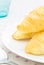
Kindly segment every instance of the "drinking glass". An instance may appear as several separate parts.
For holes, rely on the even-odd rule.
[[[8,14],[10,3],[11,0],[0,0],[0,18],[6,17]]]

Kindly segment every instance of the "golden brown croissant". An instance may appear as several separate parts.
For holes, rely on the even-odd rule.
[[[17,31],[12,35],[13,39],[19,40],[23,40],[26,39],[24,40],[29,39],[35,34],[32,33],[28,34],[30,33],[26,33],[19,31]]]
[[[40,32],[40,33],[35,34],[32,38],[27,44],[25,48],[25,52],[29,54],[38,55],[44,55],[44,32]]]
[[[39,7],[30,12],[28,16],[26,17],[25,18],[21,23],[21,24],[17,26],[17,31],[13,34],[13,38],[16,39],[29,39],[29,38],[33,36],[31,35],[33,35],[37,32],[43,31],[44,29],[44,6],[40,6],[42,7]]]
[[[20,25],[17,26],[18,30],[25,31],[26,32],[30,32],[28,33],[33,32],[38,32],[44,30],[44,6],[40,6],[42,7],[39,7],[30,12],[28,16],[22,21]]]

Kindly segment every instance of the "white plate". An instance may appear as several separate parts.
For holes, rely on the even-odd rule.
[[[6,27],[7,28],[3,31],[2,36],[2,40],[6,47],[11,51],[27,59],[32,60],[38,62],[44,63],[44,56],[36,56],[28,54],[26,54],[24,49],[27,42],[28,41],[21,41],[13,40],[12,35],[15,31],[16,30],[16,26],[15,22],[13,23],[12,23]]]
[[[27,42],[28,41],[20,41],[14,40],[12,39],[12,35],[15,31],[16,29],[16,25],[20,23],[19,21],[21,21],[28,13],[30,11],[36,7],[41,5],[44,4],[44,1],[43,3],[44,0],[21,0],[22,1],[18,0],[13,0],[14,2],[13,1],[10,9],[10,18],[8,19],[9,23],[6,27],[5,31],[4,29],[2,35],[2,40],[6,47],[13,52],[25,58],[38,62],[44,63],[44,56],[36,56],[28,54],[25,53],[24,49]],[[14,22],[13,23],[13,21],[14,21]]]

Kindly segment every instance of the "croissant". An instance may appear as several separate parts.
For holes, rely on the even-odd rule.
[[[42,7],[39,7],[30,12],[24,19],[21,23],[21,25],[20,23],[17,27],[17,31],[13,34],[13,38],[16,39],[28,39],[34,35],[36,33],[44,30],[44,6],[40,6]]]
[[[44,30],[44,6],[40,6],[42,7],[39,7],[30,12],[28,16],[22,21],[20,25],[17,26],[18,30],[25,31],[26,32],[30,32],[28,33],[33,32],[31,33],[35,32],[39,32],[43,30]]]
[[[13,39],[19,40],[23,40],[26,39],[24,40],[29,39],[35,34],[32,33],[28,34],[30,33],[26,33],[19,31],[15,31],[17,32],[13,33],[12,38],[13,36]]]
[[[44,55],[44,32],[40,32],[40,33],[35,34],[32,38],[27,44],[25,48],[25,52],[29,54],[38,55]]]

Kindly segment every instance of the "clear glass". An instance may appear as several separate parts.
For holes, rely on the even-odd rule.
[[[6,17],[8,14],[10,3],[11,0],[0,0],[0,18]]]

